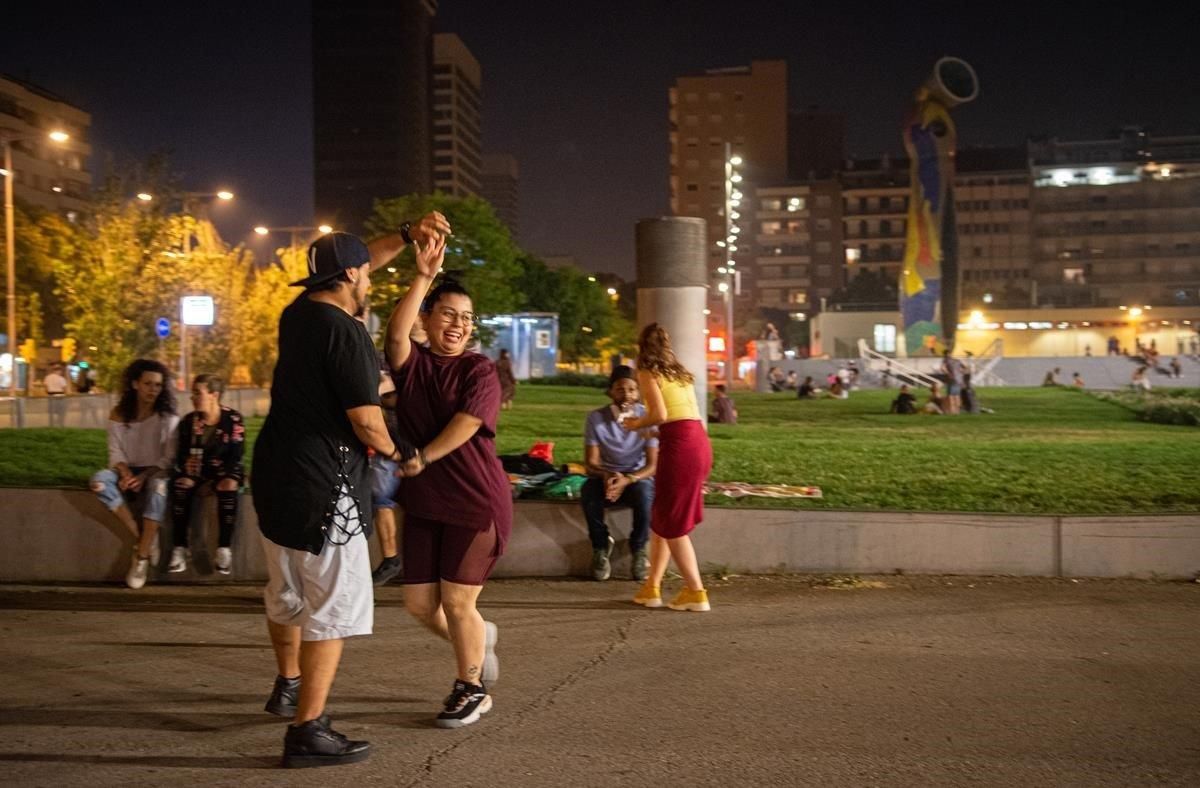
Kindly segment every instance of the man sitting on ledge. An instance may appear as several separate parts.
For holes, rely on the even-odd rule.
[[[638,401],[639,392],[634,370],[622,364],[612,371],[608,393],[612,403],[589,413],[585,428],[585,463],[589,477],[581,490],[581,500],[593,549],[592,573],[595,580],[602,581],[611,577],[611,556],[615,542],[605,521],[604,510],[610,506],[630,506],[634,512],[629,544],[632,560],[632,580],[644,581],[650,568],[647,547],[655,489],[654,480],[658,451],[657,438],[645,438],[638,431],[626,432],[619,423],[625,418],[639,418],[645,415],[645,409]]]

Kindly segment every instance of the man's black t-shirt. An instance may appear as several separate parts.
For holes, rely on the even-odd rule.
[[[377,352],[363,325],[337,306],[310,300],[305,292],[284,310],[279,323],[279,356],[272,383],[270,410],[254,450],[251,485],[260,528],[265,537],[284,547],[320,554],[326,538],[321,525],[339,486],[339,474],[343,456],[351,493],[359,499],[361,522],[369,536],[371,516],[371,495],[365,446],[357,438],[345,411],[356,407],[379,404]]]

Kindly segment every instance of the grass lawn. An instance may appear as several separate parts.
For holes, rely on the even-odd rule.
[[[997,412],[991,415],[948,417],[887,415],[892,391],[855,391],[850,400],[799,401],[789,394],[736,394],[742,424],[712,426],[716,480],[819,485],[826,497],[815,500],[742,499],[737,505],[800,508],[1056,513],[1200,512],[1200,486],[1195,475],[1200,463],[1200,433],[1195,429],[1138,422],[1130,411],[1070,389],[984,389],[982,403]],[[0,484],[11,486],[83,486],[90,474],[105,463],[105,437],[101,430],[0,430]],[[498,444],[501,453],[522,453],[539,439],[556,442],[556,463],[582,460],[582,425],[587,411],[606,402],[603,393],[586,388],[520,386],[515,409],[502,414]],[[259,419],[248,423],[251,441],[262,424]],[[730,502],[715,496],[712,503]]]

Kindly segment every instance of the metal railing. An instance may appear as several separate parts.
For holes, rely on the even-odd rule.
[[[863,368],[875,382],[890,385],[892,381],[930,388],[933,383],[942,383],[937,378],[912,366],[871,349],[865,339],[858,339],[859,358],[863,360]]]
[[[0,397],[0,428],[32,428],[55,427],[80,428],[106,428],[110,411],[117,401],[116,394],[90,394],[58,397]],[[222,397],[222,404],[237,410],[248,418],[266,416],[270,403],[270,389],[241,388],[227,390]],[[191,405],[186,395],[180,394],[177,402],[179,414],[191,412]]]

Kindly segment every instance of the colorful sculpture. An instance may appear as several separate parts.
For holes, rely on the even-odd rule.
[[[956,130],[948,109],[974,99],[978,92],[978,81],[971,65],[957,58],[943,57],[935,64],[932,75],[916,92],[914,109],[903,130],[904,143],[910,162],[910,189],[905,250],[899,284],[899,299],[907,354],[916,355],[924,349],[934,354],[944,347],[953,350],[958,310],[958,273],[957,232],[953,194]]]

